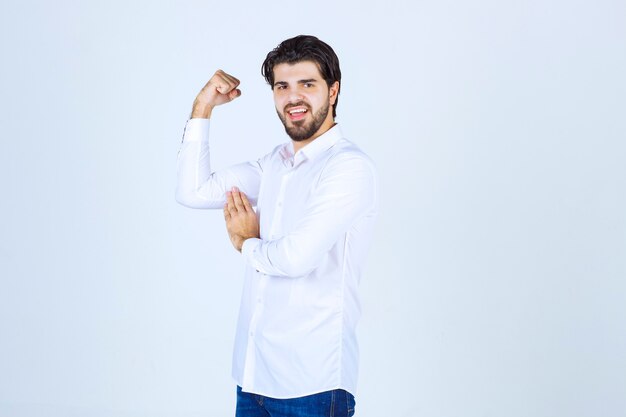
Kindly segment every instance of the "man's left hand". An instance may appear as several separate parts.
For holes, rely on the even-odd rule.
[[[234,247],[240,252],[244,241],[249,238],[256,238],[260,237],[259,232],[259,222],[256,214],[244,193],[240,192],[236,187],[232,187],[232,191],[226,193],[226,203],[224,207],[224,215],[226,223],[226,227],[231,241]]]

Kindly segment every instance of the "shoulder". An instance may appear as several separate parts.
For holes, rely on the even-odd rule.
[[[371,157],[364,152],[359,146],[345,138],[341,138],[329,151],[329,156],[326,163],[326,168],[336,169],[340,169],[343,171],[353,169],[370,171],[372,175],[376,175],[376,167],[374,162]]]
[[[355,144],[346,139],[342,138],[334,145],[329,149],[319,176],[319,184],[334,184],[340,186],[345,191],[350,190],[358,193],[364,190],[369,190],[377,188],[378,178],[376,167],[372,159]]]

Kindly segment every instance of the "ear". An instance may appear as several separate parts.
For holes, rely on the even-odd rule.
[[[339,90],[339,85],[340,87],[339,81],[336,81],[330,86],[329,91],[329,101],[330,105],[334,105],[337,99],[338,94]]]

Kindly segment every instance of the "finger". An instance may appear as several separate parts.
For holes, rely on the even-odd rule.
[[[231,215],[227,204],[225,204],[223,210],[224,216],[226,221],[230,220]]]
[[[219,79],[217,80],[216,80],[214,85],[217,91],[222,94],[227,94],[231,92],[236,86],[225,79]]]
[[[241,90],[239,89],[234,89],[228,93],[228,96],[231,101],[240,96],[241,94]]]
[[[236,187],[233,187],[233,190],[231,194],[234,201],[234,203],[238,211],[246,211],[246,209],[244,205],[241,197],[241,193],[239,191]]]
[[[232,212],[236,212],[237,210],[236,204],[235,203],[233,199],[233,193],[229,191],[230,192],[226,192],[226,197],[227,209]]]
[[[222,86],[227,85],[231,82],[227,79],[229,78],[224,77],[222,73],[221,74],[219,69],[208,81],[205,86],[205,87],[216,86]]]
[[[240,89],[237,94],[232,92],[236,90],[241,81],[231,75],[226,73],[222,70],[218,70],[216,74],[225,85],[225,87],[218,91],[224,94],[228,94],[230,100],[236,99],[241,94]]]
[[[233,76],[220,69],[221,70],[216,71],[216,74],[218,74],[229,81],[231,83],[236,87],[237,86],[240,84],[240,80]]]
[[[209,81],[205,87],[209,89],[216,89],[219,93],[223,94],[227,94],[237,86],[236,84],[232,82],[229,78],[225,76],[218,71]]]
[[[253,210],[251,205],[247,197],[244,193],[240,193],[244,207],[245,207],[246,211],[252,212]]]

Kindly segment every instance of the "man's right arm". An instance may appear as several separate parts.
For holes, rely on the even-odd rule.
[[[242,92],[237,88],[240,81],[219,69],[202,89],[194,101],[191,118],[187,123],[178,157],[178,169],[176,195],[176,200],[187,207],[196,208],[223,208],[226,200],[226,194],[233,186],[237,187],[248,195],[254,204],[257,198],[260,183],[261,167],[259,162],[255,162],[239,164],[222,171],[212,172],[210,165],[209,140],[209,119],[214,107],[231,101],[240,96]]]

